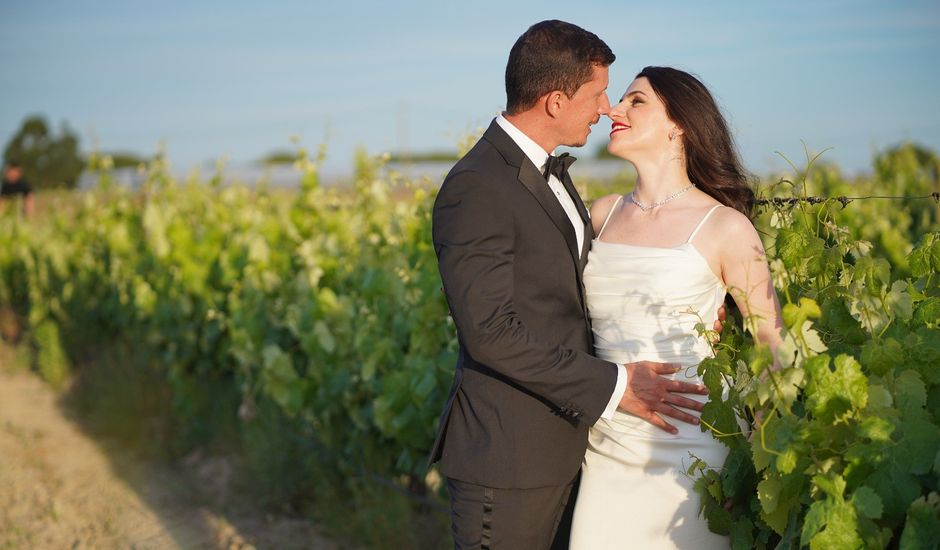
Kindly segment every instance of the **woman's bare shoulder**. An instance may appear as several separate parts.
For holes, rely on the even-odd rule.
[[[597,199],[591,204],[590,211],[591,218],[595,219],[599,217],[602,219],[607,215],[614,204],[622,195],[618,194],[610,194]]]
[[[590,214],[591,220],[595,233],[599,233],[604,223],[608,218],[609,214],[617,201],[622,195],[616,194],[612,194],[599,198],[593,202],[590,209]]]
[[[717,208],[713,215],[713,221],[710,225],[709,237],[717,243],[721,243],[719,247],[726,253],[736,255],[740,252],[753,251],[758,250],[762,252],[763,248],[760,236],[752,222],[746,215],[731,207]]]

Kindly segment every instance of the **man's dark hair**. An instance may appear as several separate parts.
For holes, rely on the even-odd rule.
[[[557,20],[546,20],[534,25],[518,38],[510,52],[505,75],[508,114],[515,114],[531,108],[542,95],[558,89],[570,97],[585,83],[591,79],[594,66],[606,67],[614,62],[615,56],[607,45],[596,35],[573,24]]]

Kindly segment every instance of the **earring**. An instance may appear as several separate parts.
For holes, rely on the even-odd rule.
[[[674,130],[672,130],[669,135],[669,141],[674,141],[676,136],[676,131]]]

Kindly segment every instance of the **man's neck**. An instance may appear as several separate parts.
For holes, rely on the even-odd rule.
[[[553,133],[544,118],[531,110],[514,114],[502,113],[502,116],[536,143],[549,155],[561,144],[553,137]]]

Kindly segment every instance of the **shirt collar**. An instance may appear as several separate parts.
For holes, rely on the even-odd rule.
[[[539,170],[540,172],[544,171],[544,167],[549,155],[544,149],[510,122],[500,113],[496,118],[496,122],[522,150],[526,155]]]

